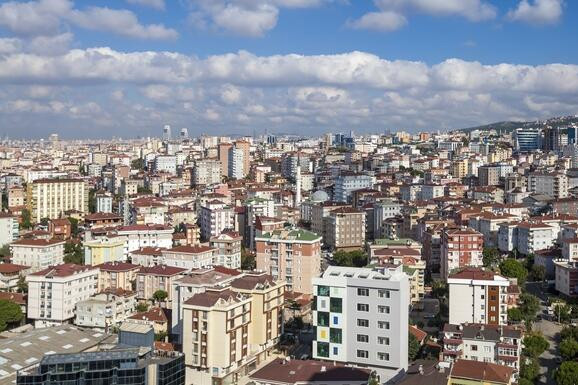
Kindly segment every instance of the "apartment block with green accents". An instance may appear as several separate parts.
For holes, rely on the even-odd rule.
[[[397,269],[380,272],[369,268],[354,268],[330,266],[321,277],[313,280],[313,322],[314,326],[313,357],[316,359],[341,362],[375,370],[383,382],[395,377],[407,369],[408,325],[408,313],[410,301],[409,292],[409,281],[401,266]]]

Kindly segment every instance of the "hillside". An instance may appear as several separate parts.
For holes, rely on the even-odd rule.
[[[544,121],[505,121],[492,123],[474,127],[464,128],[456,131],[465,132],[470,132],[476,130],[489,130],[493,129],[500,131],[510,132],[519,127],[536,128],[544,127],[546,125],[554,127],[565,127],[571,124],[578,124],[578,116],[568,116],[551,118]]]

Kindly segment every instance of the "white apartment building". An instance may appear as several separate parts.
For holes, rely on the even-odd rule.
[[[88,212],[88,187],[87,183],[79,179],[39,179],[27,185],[27,207],[31,214],[32,221],[39,222],[44,218],[55,219],[60,217],[62,213],[68,210],[76,210],[84,213]]]
[[[63,263],[64,255],[64,241],[55,239],[22,239],[10,244],[10,248],[12,256],[12,263],[31,267],[29,272],[36,272],[44,269],[50,266],[58,265]]]
[[[135,313],[136,303],[136,293],[122,290],[117,290],[99,293],[86,300],[76,303],[76,316],[73,324],[83,327],[107,329],[113,326],[118,326]]]
[[[441,185],[423,185],[421,189],[421,195],[420,193],[421,200],[428,201],[426,200],[431,200],[439,197],[443,197],[445,194],[445,186]]]
[[[14,241],[19,238],[19,226],[18,219],[15,217],[6,213],[0,213],[0,246],[12,243]]]
[[[113,199],[111,194],[106,193],[102,193],[100,194],[96,194],[96,212],[105,213],[112,213],[113,211]]]
[[[313,322],[316,332],[313,343],[313,358],[323,360],[341,362],[370,368],[376,371],[382,384],[408,368],[408,310],[410,303],[408,277],[403,273],[401,265],[397,270],[382,273],[366,268],[354,268],[330,266],[320,278],[312,279],[316,301],[313,305]]]
[[[138,250],[142,248],[149,247],[169,248],[172,247],[172,234],[174,230],[171,226],[146,224],[148,225],[134,225],[119,227],[116,234],[120,237],[124,237],[124,246],[123,251],[125,258],[128,257],[130,252]]]
[[[159,155],[155,157],[154,165],[155,171],[160,172],[167,172],[171,174],[176,174],[177,168],[177,160],[176,156],[172,155]]]
[[[78,302],[86,300],[96,293],[98,289],[98,268],[71,264],[61,264],[30,274],[26,278],[28,285],[28,301],[27,316],[34,321],[35,327],[39,328],[59,325],[71,321],[75,316],[75,307]]]
[[[222,166],[220,161],[215,159],[204,159],[195,161],[195,165],[192,170],[192,184],[196,186],[197,185],[209,185],[216,184],[221,182],[221,170]]]
[[[563,173],[539,173],[530,173],[528,180],[528,190],[532,193],[544,194],[556,199],[564,198],[568,197],[568,177]]]
[[[336,179],[334,189],[334,200],[340,202],[350,202],[351,200],[352,191],[369,188],[372,188],[374,183],[374,179],[372,176],[360,174],[345,174],[341,175]]]
[[[534,223],[524,222],[517,225],[517,248],[519,252],[526,255],[531,254],[538,250],[548,249],[554,245],[558,235],[551,226],[541,223]]]
[[[449,324],[475,323],[497,325],[507,325],[507,292],[510,282],[508,279],[489,271],[473,268],[466,268],[460,272],[450,275],[447,281],[449,288]]]
[[[184,268],[190,271],[196,269],[212,267],[216,250],[215,248],[204,246],[188,246],[177,246],[173,248],[162,251],[163,259],[163,263],[169,266]]]
[[[229,150],[228,163],[229,177],[233,179],[243,179],[245,176],[244,160],[245,152],[240,148],[235,147],[231,147]]]
[[[235,228],[235,213],[232,207],[219,200],[213,200],[206,203],[200,210],[200,228],[201,238],[205,240],[215,237],[221,234],[223,230]]]

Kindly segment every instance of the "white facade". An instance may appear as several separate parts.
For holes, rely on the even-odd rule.
[[[63,263],[64,255],[64,241],[55,240],[33,239],[23,239],[11,244],[10,246],[12,257],[12,263],[31,267],[30,268],[30,272],[36,272],[44,269],[50,266],[58,265]]]
[[[224,229],[233,229],[235,226],[234,222],[235,216],[234,209],[222,202],[218,201],[214,201],[212,202],[208,202],[205,206],[201,207],[200,214],[200,227],[201,237],[206,240],[212,237],[215,237],[221,234]]]
[[[100,194],[96,196],[96,212],[105,213],[112,213],[113,209],[113,199],[111,195],[105,194]]]
[[[347,202],[351,200],[352,191],[369,188],[372,188],[374,183],[374,178],[368,175],[341,175],[336,179],[334,189],[334,200],[341,202]]]
[[[35,327],[45,327],[57,325],[70,321],[75,317],[75,307],[78,302],[88,299],[98,290],[98,268],[67,264],[52,267],[33,274],[29,274],[26,278],[28,285],[28,300],[27,317],[35,321]]]
[[[76,316],[73,324],[78,326],[92,328],[100,328],[105,329],[112,326],[117,326],[135,313],[136,301],[136,293],[130,293],[126,295],[117,295],[110,293],[100,293],[86,300],[76,303]]]
[[[244,152],[241,148],[232,147],[229,151],[228,163],[229,177],[233,179],[242,179],[245,177],[244,160]]]
[[[221,182],[221,170],[222,168],[220,160],[208,159],[202,160],[197,160],[193,169],[192,170],[192,185],[209,185],[216,184]]]
[[[176,156],[172,155],[158,155],[155,159],[154,167],[156,171],[167,172],[171,174],[176,174],[177,162]]]
[[[11,243],[18,238],[19,234],[19,228],[18,219],[10,215],[5,215],[0,212],[0,246],[2,246]]]
[[[124,238],[124,245],[123,252],[126,260],[130,252],[146,247],[172,248],[172,238],[173,228],[169,226],[157,225],[135,225],[120,228],[117,232],[117,235]]]

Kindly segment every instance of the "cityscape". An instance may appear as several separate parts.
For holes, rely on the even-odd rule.
[[[560,0],[378,0],[371,2],[328,0],[127,0],[123,1],[7,0],[0,7],[0,385],[578,385],[578,67],[575,49],[577,3]]]

